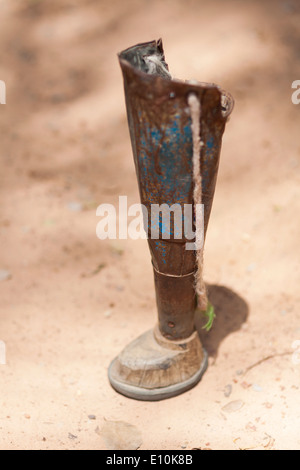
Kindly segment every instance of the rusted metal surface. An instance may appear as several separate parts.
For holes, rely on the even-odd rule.
[[[152,41],[148,43],[139,44],[120,53],[119,58],[123,75],[128,121],[141,202],[148,210],[148,220],[145,226],[153,264],[160,332],[169,339],[179,339],[188,337],[194,329],[194,313],[196,302],[193,283],[196,261],[195,252],[186,250],[186,238],[183,232],[181,239],[175,238],[175,230],[171,224],[170,239],[163,239],[164,225],[160,220],[161,235],[159,239],[151,239],[151,204],[180,204],[184,215],[184,204],[193,204],[193,144],[190,113],[187,101],[189,93],[195,93],[201,104],[201,139],[204,144],[201,151],[201,160],[205,233],[208,224],[215,188],[218,169],[222,137],[227,119],[233,105],[232,97],[213,84],[197,83],[198,84],[169,79],[161,41]],[[149,62],[145,58],[156,54],[161,57],[162,67],[149,74]]]

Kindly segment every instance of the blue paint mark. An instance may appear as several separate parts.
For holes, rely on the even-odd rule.
[[[208,149],[212,149],[214,146],[214,139],[212,136],[208,138],[206,142],[206,146]]]
[[[155,250],[159,252],[160,256],[160,258],[159,258],[163,263],[164,264],[168,263],[167,262],[166,258],[167,256],[166,246],[161,240],[157,240],[156,242],[155,240],[155,247],[154,245]]]
[[[165,203],[172,202],[186,202],[187,196],[190,192],[192,181],[191,177],[192,173],[192,141],[191,126],[186,124],[182,133],[180,124],[181,116],[176,114],[173,123],[163,128],[149,127],[143,130],[140,138],[142,149],[138,157],[141,164],[140,166],[147,192],[150,196],[156,192],[163,195]],[[190,155],[185,156],[184,161],[182,158],[182,153],[185,148],[190,148]],[[156,163],[159,168],[154,168]],[[187,163],[189,168],[186,168]]]
[[[145,123],[140,130],[140,135],[135,137],[139,140],[139,148],[140,150],[138,155],[141,184],[142,190],[149,204],[167,204],[170,206],[175,203],[182,204],[189,203],[191,198],[193,182],[193,166],[192,162],[193,150],[193,143],[191,127],[191,122],[187,123],[183,128],[181,124],[182,118],[181,113],[177,113],[174,117],[173,122],[161,127],[156,127],[151,123]],[[210,182],[210,166],[218,156],[219,143],[217,138],[210,134],[204,143],[204,156],[205,166],[202,174],[203,182],[203,191],[207,192]],[[170,229],[168,225],[164,223],[160,214],[158,224],[161,237]],[[175,227],[171,224],[170,236],[172,237],[178,233],[179,227]],[[185,152],[183,159],[183,152]]]

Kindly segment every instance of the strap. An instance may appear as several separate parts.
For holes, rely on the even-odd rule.
[[[201,163],[201,148],[204,144],[201,140],[201,126],[200,122],[201,118],[201,104],[199,99],[194,92],[188,95],[188,103],[190,110],[192,125],[191,124],[193,141],[193,179],[194,185],[193,198],[195,210],[196,210],[197,204],[202,205],[202,186]],[[197,270],[195,274],[195,288],[198,299],[198,305],[200,310],[207,311],[208,302],[206,288],[203,277],[203,267],[204,245],[204,234],[202,233],[204,229],[204,220],[196,220],[196,244],[197,242],[196,252]],[[199,247],[198,245],[200,240],[203,240]],[[199,211],[204,216],[204,212]]]

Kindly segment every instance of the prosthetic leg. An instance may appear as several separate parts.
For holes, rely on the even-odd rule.
[[[195,187],[200,186],[200,199],[204,207],[204,235],[207,228],[216,182],[222,137],[227,119],[233,107],[233,98],[213,84],[172,80],[166,64],[161,40],[136,45],[120,53],[119,59],[123,75],[129,128],[141,201],[151,215],[152,206],[165,204],[169,207],[175,205],[182,210],[182,229],[185,222],[185,205],[195,206]],[[153,266],[158,316],[158,323],[153,330],[148,331],[131,343],[114,359],[109,368],[109,380],[114,389],[126,396],[141,400],[159,400],[177,395],[193,387],[201,378],[207,366],[207,355],[201,344],[194,322],[196,304],[205,305],[206,292],[197,290],[197,273],[199,261],[196,250],[187,250],[186,243],[192,241],[171,222],[169,238],[163,236],[166,228],[162,217],[155,221],[149,217],[145,225]],[[190,95],[198,102],[198,114],[192,115]],[[153,238],[153,227],[157,223],[160,233],[159,238]],[[200,170],[198,182],[195,169],[198,163]],[[194,154],[199,147],[199,155]],[[195,223],[195,212],[192,219]],[[195,137],[195,132],[201,134]]]

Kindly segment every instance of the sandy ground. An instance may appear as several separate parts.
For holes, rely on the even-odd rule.
[[[0,105],[1,144],[0,149],[0,270],[10,272],[10,278],[0,281],[0,340],[6,344],[6,365],[0,365],[0,449],[107,449],[107,441],[96,431],[107,421],[123,421],[136,426],[142,436],[141,449],[300,449],[300,336],[300,272],[299,255],[300,165],[299,118],[300,107],[291,103],[291,83],[300,77],[300,7],[298,1],[218,0],[135,0],[125,1],[62,0],[0,0],[0,77],[7,85],[7,105]],[[105,202],[116,204],[120,195],[128,195],[130,204],[139,200],[126,119],[122,80],[116,54],[127,46],[162,37],[171,73],[177,78],[216,82],[233,94],[236,104],[224,136],[218,181],[205,249],[205,276],[217,315],[212,331],[202,337],[209,354],[209,367],[200,384],[179,397],[155,403],[137,402],[115,393],[107,381],[108,364],[129,341],[153,326],[156,320],[154,290],[149,251],[145,240],[100,241],[96,236],[96,206]]]

